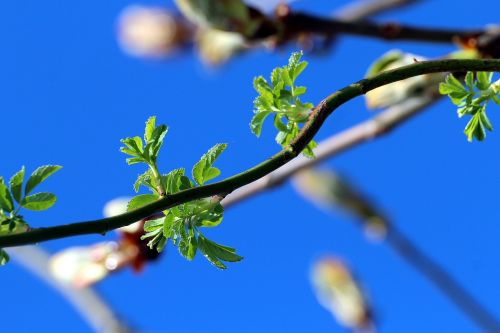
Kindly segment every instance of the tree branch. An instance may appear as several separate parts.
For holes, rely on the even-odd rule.
[[[334,93],[322,101],[313,111],[299,134],[291,144],[275,155],[254,167],[236,175],[215,183],[178,192],[167,196],[153,203],[133,211],[118,216],[90,221],[74,223],[45,228],[32,229],[23,233],[0,236],[0,247],[9,247],[29,244],[78,235],[98,233],[103,234],[111,230],[122,227],[147,217],[157,212],[194,200],[221,194],[227,194],[264,176],[284,165],[296,157],[314,137],[330,114],[340,106],[352,99],[378,87],[414,76],[431,73],[453,71],[500,71],[500,60],[451,59],[421,62],[378,74],[377,76],[354,83]]]
[[[477,37],[484,33],[484,30],[443,29],[437,28],[424,28],[400,24],[395,22],[385,23],[378,23],[367,21],[358,21],[350,22],[343,19],[328,18],[324,18],[305,13],[296,12],[292,12],[280,18],[285,30],[285,40],[293,38],[302,33],[310,33],[324,35],[345,34],[362,36],[388,40],[405,40],[442,43],[451,43],[457,38],[465,39],[470,38]]]
[[[411,117],[416,115],[439,98],[437,95],[435,98],[426,97],[413,98],[399,105],[391,107],[370,119],[332,136],[324,141],[320,142],[314,151],[316,158],[312,159],[300,156],[278,169],[254,182],[236,190],[221,201],[225,209],[254,195],[274,188],[280,185],[298,172],[311,167],[327,159],[337,155],[348,149],[352,148],[386,134]]]

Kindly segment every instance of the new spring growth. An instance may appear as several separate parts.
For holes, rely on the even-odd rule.
[[[486,110],[488,102],[492,101],[500,106],[500,80],[491,83],[493,72],[467,72],[464,81],[465,85],[456,78],[453,74],[449,74],[446,78],[445,82],[441,83],[439,89],[440,93],[448,96],[453,103],[458,107],[457,112],[459,117],[467,116],[471,117],[464,130],[464,133],[467,137],[468,141],[472,141],[474,137],[479,141],[485,140],[486,134],[486,130],[492,131],[493,127],[487,115]]]

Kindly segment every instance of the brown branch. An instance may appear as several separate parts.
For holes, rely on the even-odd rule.
[[[328,35],[342,34],[355,35],[376,38],[386,40],[405,40],[426,42],[447,43],[453,43],[457,38],[464,39],[474,38],[483,34],[484,30],[443,29],[437,28],[424,28],[413,26],[405,25],[393,22],[387,23],[379,23],[363,21],[350,22],[333,18],[320,17],[305,13],[297,12],[288,12],[279,17],[279,21],[282,25],[284,30],[284,40],[290,40],[303,33],[309,33],[330,36]]]

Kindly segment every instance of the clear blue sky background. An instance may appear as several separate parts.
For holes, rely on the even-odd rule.
[[[0,174],[8,177],[24,164],[31,171],[37,166],[54,162],[65,167],[44,186],[60,197],[54,208],[41,214],[26,214],[30,222],[37,227],[100,217],[104,203],[117,196],[132,195],[132,184],[141,169],[127,166],[118,150],[120,138],[141,133],[144,122],[151,114],[170,127],[160,164],[165,171],[182,166],[190,168],[213,143],[227,142],[230,146],[219,162],[223,178],[241,171],[277,152],[272,126],[266,126],[259,141],[249,131],[253,97],[252,78],[285,63],[291,50],[254,52],[238,59],[218,71],[206,71],[193,54],[163,62],[147,62],[124,55],[115,41],[115,24],[118,14],[130,1],[38,1],[4,1],[0,15],[1,52],[0,57],[0,103],[3,144]],[[369,244],[351,220],[341,215],[327,215],[301,199],[288,184],[279,190],[256,197],[228,211],[222,225],[210,233],[213,239],[236,247],[246,259],[224,271],[217,270],[200,257],[190,263],[182,259],[175,249],[168,248],[163,261],[148,267],[139,277],[126,270],[104,281],[97,288],[125,319],[145,331],[186,333],[273,332],[343,332],[328,312],[319,306],[311,290],[308,276],[311,263],[325,252],[341,256],[350,263],[370,293],[379,319],[381,332],[478,332],[475,326],[419,274],[384,245]],[[443,101],[385,138],[347,152],[327,164],[346,173],[386,210],[398,226],[475,294],[487,306],[500,317],[499,216],[498,199],[500,159],[498,153],[500,133],[492,132],[484,143],[468,143],[462,133],[466,120],[458,120],[453,105]],[[14,263],[1,270],[2,319],[1,332],[89,332],[89,328],[61,297]],[[343,36],[332,52],[324,57],[307,57],[311,64],[299,83],[309,86],[308,99],[316,103],[336,89],[361,78],[371,61],[393,47],[429,57],[438,56],[453,50],[451,46],[399,42],[393,43]],[[432,1],[378,17],[431,26],[467,28],[498,22],[498,0]],[[340,109],[325,125],[317,139],[324,138],[370,116],[360,98]],[[104,239],[98,235],[50,242],[43,245],[52,252],[75,244],[90,244]],[[295,5],[325,14],[348,1],[301,1]],[[492,124],[499,124],[498,107],[490,106]],[[143,1],[150,4],[164,4],[160,1]]]

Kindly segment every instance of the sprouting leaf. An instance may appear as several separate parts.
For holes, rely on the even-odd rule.
[[[211,252],[209,246],[208,249],[204,238],[200,235],[199,234],[198,241],[198,248],[202,253],[207,260],[215,266],[220,269],[226,269],[227,267]]]
[[[493,74],[493,72],[477,72],[476,74],[477,84],[476,82],[476,87],[481,90],[486,90],[489,88]]]
[[[127,211],[131,211],[142,207],[154,202],[158,200],[158,196],[157,195],[149,194],[142,194],[144,195],[139,195],[135,197],[130,200],[127,206]]]
[[[293,84],[300,73],[306,68],[308,63],[304,61],[300,61],[303,54],[302,52],[294,52],[290,57],[288,67],[285,67],[287,73],[290,78],[290,85],[294,85]]]
[[[268,115],[269,116],[272,112],[273,111],[260,111],[262,112],[255,113],[251,121],[250,125],[252,133],[256,135],[258,137],[260,136],[263,124],[263,123]]]
[[[228,144],[216,144],[205,154],[201,157],[200,161],[195,164],[192,170],[192,175],[197,184],[202,185],[206,182],[216,177],[220,174],[220,169],[212,167],[215,161],[226,148]]]
[[[287,145],[297,136],[300,131],[299,125],[308,121],[311,112],[314,105],[311,103],[304,103],[300,101],[299,97],[307,91],[306,87],[300,86],[295,86],[295,82],[298,76],[307,66],[307,62],[301,60],[302,52],[296,52],[291,55],[287,66],[274,69],[271,74],[271,83],[268,83],[263,77],[259,76],[254,79],[254,88],[259,94],[254,101],[254,115],[251,121],[250,126],[252,133],[259,137],[261,133],[264,120],[272,113],[275,113],[274,120],[274,124],[278,131],[276,140],[283,148]],[[307,147],[303,152],[305,156],[314,157],[311,147]]]
[[[10,186],[10,190],[16,202],[20,203],[22,194],[22,184],[24,179],[25,169],[24,165],[21,169],[12,176],[9,182]]]
[[[144,138],[145,142],[149,142],[151,140],[152,134],[156,126],[155,127],[156,117],[154,116],[152,116],[147,120],[145,129]]]
[[[178,192],[183,189],[190,188],[190,181],[184,175],[185,171],[184,168],[181,168],[173,170],[167,174],[161,176],[161,185],[165,190],[166,194],[172,194]]]
[[[140,137],[136,136],[137,137],[131,137],[120,140],[126,147],[122,147],[121,146],[120,151],[126,154],[136,157],[142,157],[143,151],[143,145],[142,140]]]
[[[50,176],[62,168],[62,166],[56,165],[46,165],[38,168],[32,173],[26,184],[25,189],[25,195],[27,195],[37,186]]]
[[[197,219],[196,225],[202,227],[214,227],[220,224],[222,220],[224,212],[224,208],[220,203],[212,204],[209,199],[203,199],[199,201],[204,200],[209,206],[207,209],[202,211],[196,215],[196,221]]]
[[[35,194],[24,197],[21,203],[21,206],[27,209],[37,211],[45,210],[49,208],[54,205],[56,201],[56,197],[54,194],[46,192],[41,192]]]
[[[145,186],[150,189],[153,193],[156,193],[156,189],[154,184],[153,183],[153,175],[151,169],[148,169],[146,172],[138,176],[137,180],[134,184],[134,190],[137,194],[141,185]]]
[[[0,250],[0,266],[6,265],[9,262],[10,258],[8,254],[5,250],[1,249]]]
[[[0,209],[5,211],[8,212],[12,212],[14,207],[12,197],[10,192],[4,181],[3,177],[0,177]]]
[[[203,254],[212,264],[221,269],[226,269],[227,267],[220,261],[235,262],[241,261],[244,258],[236,254],[236,250],[233,248],[221,245],[207,239],[203,235],[199,234],[198,237],[198,247]]]
[[[198,243],[194,233],[194,231],[191,227],[186,233],[184,228],[184,226],[181,230],[181,234],[182,236],[179,242],[178,248],[181,255],[187,259],[187,260],[191,260],[195,257],[198,246]]]
[[[440,84],[440,93],[448,96],[454,104],[458,106],[457,112],[459,117],[469,115],[473,117],[468,121],[463,133],[467,136],[468,141],[472,141],[474,137],[479,141],[485,140],[486,135],[486,130],[492,131],[493,127],[486,113],[486,107],[489,101],[493,100],[496,104],[499,100],[497,96],[498,92],[496,88],[500,83],[500,80],[493,83],[491,83],[493,73],[485,72],[476,72],[476,81],[474,81],[474,73],[468,72],[464,78],[466,89],[460,81],[451,74],[446,77],[445,82]]]
[[[456,105],[460,105],[464,99],[466,99],[471,93],[465,89],[458,79],[457,79],[450,73],[446,78],[444,82],[439,85],[439,89],[440,93],[444,95],[448,95],[452,101]]]
[[[165,221],[165,217],[161,217],[161,218],[154,219],[146,221],[144,224],[144,231],[148,232],[152,232],[157,230],[158,229],[162,229]]]

